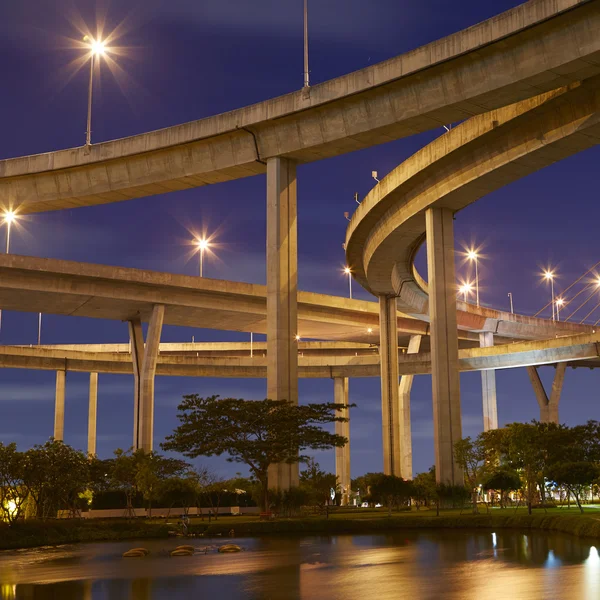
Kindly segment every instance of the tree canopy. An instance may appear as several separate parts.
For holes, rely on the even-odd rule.
[[[162,445],[162,449],[180,452],[189,458],[228,454],[228,461],[246,464],[263,488],[263,509],[268,508],[268,469],[271,464],[305,462],[309,457],[302,453],[307,450],[320,450],[344,446],[348,439],[327,431],[322,426],[339,421],[348,421],[340,413],[348,405],[328,403],[322,404],[295,405],[287,401],[259,400],[253,401],[215,396],[204,397],[194,394],[185,396],[178,408],[179,425]]]

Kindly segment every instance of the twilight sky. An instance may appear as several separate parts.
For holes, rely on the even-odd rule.
[[[120,36],[115,45],[129,48],[113,74],[104,64],[95,89],[92,138],[95,143],[209,116],[298,89],[303,84],[302,0],[124,0],[108,5],[85,0],[25,0],[0,3],[0,45],[2,86],[0,96],[0,159],[82,145],[85,139],[87,67],[76,72],[72,64],[80,54],[73,44],[106,15],[106,32],[117,28]],[[10,250],[14,253],[197,275],[197,260],[189,255],[190,231],[217,232],[218,252],[205,263],[205,276],[265,284],[265,177],[260,177],[103,206],[33,215],[13,231]],[[554,265],[559,275],[557,289],[564,287],[599,260],[597,229],[600,211],[596,198],[599,149],[591,149],[497,191],[457,215],[455,234],[457,245],[481,243],[486,258],[480,264],[482,304],[508,308],[507,292],[512,292],[516,311],[532,315],[548,301],[549,291],[539,278],[541,266]],[[516,0],[455,0],[375,0],[309,0],[311,80],[314,84],[394,56],[474,24],[519,4]],[[337,295],[347,294],[347,281],[339,270],[344,261],[345,211],[354,211],[354,192],[363,196],[372,188],[371,170],[383,175],[444,131],[436,131],[298,168],[299,289]],[[47,440],[53,428],[54,372],[0,370],[0,442],[16,441],[22,449]],[[379,380],[373,379],[350,380],[350,400],[358,405],[352,412],[351,441],[352,476],[382,469]],[[266,395],[266,381],[156,377],[156,444],[176,426],[176,406],[185,392],[260,399]],[[98,454],[103,457],[131,444],[133,378],[99,375]],[[42,343],[127,342],[127,327],[124,323],[46,315],[43,324]],[[599,374],[588,369],[568,370],[561,402],[561,419],[570,424],[600,417],[597,394]],[[537,405],[525,369],[496,372],[500,424],[538,417]],[[412,397],[414,472],[425,470],[434,462],[430,377],[416,377]],[[67,374],[65,442],[86,449],[88,375]],[[482,429],[480,373],[461,374],[463,435],[475,435]],[[0,344],[36,343],[37,315],[4,311]],[[247,334],[165,327],[161,341],[247,341]],[[333,385],[331,380],[300,380],[300,402],[332,401]],[[201,460],[226,476],[244,469],[218,458]],[[328,470],[334,470],[333,451],[318,454],[319,463]],[[548,387],[554,370],[544,367],[542,376]],[[374,299],[355,284],[356,297]],[[458,275],[467,276],[466,268],[457,262]],[[423,251],[417,260],[424,274]],[[0,231],[0,247],[4,248],[4,231]]]

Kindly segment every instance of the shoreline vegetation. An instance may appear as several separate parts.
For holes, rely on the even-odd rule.
[[[216,521],[192,519],[187,531],[193,537],[244,537],[274,535],[329,535],[352,534],[380,534],[407,529],[439,530],[460,529],[515,529],[525,531],[555,532],[569,534],[582,538],[600,538],[600,510],[594,510],[582,515],[575,509],[554,509],[545,513],[541,510],[532,515],[507,510],[502,512],[495,510],[487,514],[460,514],[458,510],[445,510],[438,516],[430,510],[395,513],[391,518],[384,512],[366,515],[342,513],[323,517],[284,518],[261,522],[257,517],[221,517]],[[11,550],[76,543],[107,541],[128,541],[167,538],[180,528],[175,520],[158,522],[151,520],[132,520],[88,521],[74,520],[28,521],[0,528],[0,550]]]

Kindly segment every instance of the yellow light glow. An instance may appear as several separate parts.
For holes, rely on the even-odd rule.
[[[349,267],[345,267],[344,269],[344,273],[348,275],[351,274],[351,269]]]
[[[459,292],[462,294],[470,293],[472,291],[473,287],[473,285],[472,284],[467,282],[459,287]]]
[[[204,250],[209,247],[210,244],[209,243],[206,239],[203,238],[196,241],[196,243],[201,250]]]
[[[107,49],[104,41],[99,40],[95,40],[86,35],[83,40],[88,43],[92,53],[97,56],[104,55]]]
[[[373,330],[372,328],[368,328],[368,332],[370,335],[373,331]]]
[[[300,339],[300,335],[296,335],[295,338],[296,341],[300,341],[301,337]]]
[[[8,224],[12,224],[17,218],[16,213],[13,211],[6,211],[3,216],[4,222]]]
[[[558,298],[557,300],[556,298],[556,303],[558,306],[562,306],[564,303],[564,299],[560,298]]]
[[[469,250],[467,253],[467,258],[470,260],[476,260],[478,257],[478,255],[476,251],[474,250]]]
[[[554,276],[553,272],[551,271],[545,271],[544,274],[544,278],[548,280],[552,280]]]

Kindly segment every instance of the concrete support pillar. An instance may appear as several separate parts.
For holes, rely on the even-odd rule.
[[[140,403],[142,363],[144,354],[144,344],[142,327],[140,318],[137,318],[128,322],[130,341],[130,348],[132,357],[134,380],[134,405],[133,410],[134,414],[133,427],[133,449],[140,449],[140,422],[139,418],[140,414],[139,409]]]
[[[401,433],[400,428],[398,372],[398,343],[396,297],[379,296],[380,318],[380,359],[381,367],[380,371],[381,383],[382,415],[383,460],[384,474],[401,476]]]
[[[496,384],[495,370],[481,370],[482,385],[483,421],[483,430],[487,431],[498,428]],[[480,335],[480,347],[492,347],[494,344],[494,337],[492,332],[482,332]]]
[[[341,491],[341,504],[344,506],[349,504],[349,499],[351,487],[350,454],[350,422],[335,422],[335,433],[346,438],[349,442],[343,447],[339,447],[335,449],[335,471]],[[348,405],[349,403],[349,385],[348,378],[336,377],[334,380],[334,403]],[[344,409],[339,415],[349,419],[350,414],[349,409]]]
[[[412,462],[411,413],[410,397],[414,376],[412,375],[404,375],[400,377],[399,392],[399,427],[401,458],[401,463],[400,474],[403,479],[412,479],[413,475]],[[407,354],[414,354],[419,352],[422,336],[420,335],[414,335],[410,337]]]
[[[563,385],[567,364],[566,362],[556,364],[556,370],[553,381],[551,394],[549,398],[540,379],[538,369],[534,366],[526,367],[538,402],[540,410],[540,422],[545,423],[554,423],[559,424],[559,403]]]
[[[160,339],[164,317],[164,305],[154,305],[149,323],[145,347],[144,344],[140,319],[129,321],[129,327],[134,377],[134,448],[149,452],[153,450],[154,398],[154,382]]]
[[[266,251],[267,273],[267,396],[273,400],[286,400],[297,405],[298,399],[297,348],[295,336],[300,333],[297,328],[297,203],[296,168],[295,162],[288,159],[276,157],[267,160],[267,246]],[[299,485],[298,464],[279,464],[269,467],[269,487],[284,490]]]
[[[462,437],[458,353],[458,343],[456,309],[456,286],[454,256],[453,211],[446,208],[431,208],[426,211],[426,225],[431,343],[432,387],[436,476],[439,483],[463,485],[463,472],[454,460],[454,444]]]
[[[53,436],[55,440],[64,441],[64,425],[65,403],[65,395],[66,371],[56,371],[55,411],[54,420],[54,432]]]
[[[97,402],[98,380],[98,373],[90,373],[89,396],[88,427],[88,455],[94,456],[96,452],[97,416]]]
[[[148,328],[140,381],[140,396],[139,415],[141,438],[141,448],[148,453],[153,450],[154,416],[154,384],[157,360],[164,316],[164,305],[154,305]]]

